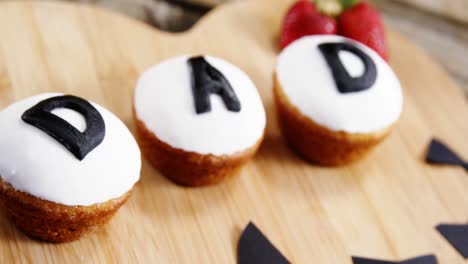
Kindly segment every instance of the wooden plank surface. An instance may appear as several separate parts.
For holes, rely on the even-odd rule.
[[[189,53],[207,53],[225,58],[245,70],[258,86],[267,110],[268,121],[266,138],[257,156],[234,178],[216,186],[195,189],[175,186],[144,162],[141,180],[130,199],[108,226],[75,242],[57,245],[34,241],[22,234],[2,216],[0,220],[0,257],[2,263],[17,262],[94,263],[112,262],[129,263],[217,263],[235,263],[236,244],[241,231],[250,220],[254,221],[282,252],[294,263],[351,263],[350,255],[390,259],[400,259],[428,253],[436,253],[441,263],[466,263],[433,228],[440,222],[466,222],[468,218],[468,177],[462,168],[436,167],[427,165],[422,161],[427,144],[432,135],[444,139],[464,156],[468,157],[468,105],[461,92],[443,70],[423,52],[396,33],[390,32],[392,66],[402,81],[405,97],[404,113],[393,134],[367,158],[355,164],[340,168],[322,168],[305,163],[287,148],[277,127],[271,91],[272,73],[277,52],[277,36],[281,18],[290,0],[278,0],[274,6],[268,0],[238,2],[222,6],[202,19],[191,31],[181,34],[162,33],[140,23],[111,13],[86,7],[54,2],[5,2],[0,4],[0,108],[21,98],[45,91],[56,91],[74,94],[96,101],[112,110],[133,130],[134,126],[131,116],[133,90],[138,76],[149,66],[167,57]]]
[[[434,60],[440,63],[458,83],[464,90],[466,95],[468,95],[468,71],[464,70],[468,67],[468,60],[464,59],[468,56],[468,24],[456,22],[446,18],[426,12],[420,9],[412,7],[398,1],[378,0],[368,0],[381,11],[387,25],[405,36],[414,43],[428,52]]]
[[[424,9],[459,21],[464,23],[468,23],[468,16],[466,15],[466,11],[468,8],[468,2],[464,0],[397,0],[399,1],[407,3],[417,7],[419,7]]]

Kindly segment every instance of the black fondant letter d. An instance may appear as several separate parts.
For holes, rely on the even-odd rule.
[[[322,43],[318,47],[326,60],[331,71],[339,92],[344,93],[357,92],[368,89],[375,83],[377,76],[377,71],[376,66],[372,59],[363,51],[351,43]],[[351,77],[339,57],[339,51],[347,51],[352,53],[358,57],[364,64],[364,73],[358,77]]]
[[[240,103],[234,91],[229,83],[222,73],[220,72],[206,61],[202,56],[190,58],[188,61],[192,71],[192,87],[195,103],[196,113],[200,114],[211,111],[210,94],[218,94],[222,99],[227,109],[234,112],[238,112],[242,109]]]
[[[58,96],[49,98],[40,102],[36,105],[24,112],[22,116],[23,121],[41,130],[56,140],[69,150],[80,161],[84,159],[86,155],[102,143],[105,136],[105,124],[101,115],[97,109],[87,101],[78,97],[68,95],[66,96]],[[86,130],[82,133],[65,120],[50,112],[58,108],[67,108],[78,112],[83,115],[86,121]]]

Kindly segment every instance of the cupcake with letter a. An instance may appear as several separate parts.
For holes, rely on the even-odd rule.
[[[127,199],[140,174],[141,160],[138,145],[125,125],[113,114],[99,105],[74,96],[47,93],[35,96],[18,101],[0,112],[0,202],[7,216],[25,233],[32,237],[51,242],[63,242],[77,239],[83,234],[106,223]]]
[[[143,153],[150,163],[164,175],[178,184],[193,186],[205,185],[218,182],[235,172],[255,154],[263,138],[266,121],[264,108],[255,86],[248,76],[237,67],[219,58],[203,56],[190,57],[181,56],[166,60],[154,66],[145,72],[138,81],[134,101],[134,109],[139,142]]]
[[[403,101],[400,83],[391,68],[379,55],[369,48],[353,40],[337,36],[327,35],[320,35],[301,38],[282,51],[278,58],[274,83],[274,93],[280,125],[283,133],[290,146],[307,160],[324,165],[341,165],[359,159],[388,135],[401,114]]]

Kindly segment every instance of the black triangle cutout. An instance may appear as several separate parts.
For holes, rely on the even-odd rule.
[[[237,253],[238,257],[238,264],[286,264],[290,263],[281,253],[262,233],[251,221],[244,230],[240,238],[238,245],[238,249]]]
[[[468,225],[443,224],[439,224],[436,228],[443,237],[465,258],[468,258]]]
[[[468,170],[468,163],[461,158],[453,151],[448,147],[440,141],[436,139],[432,139],[432,140],[429,146],[428,152],[426,158],[427,163],[441,164],[452,165],[456,165],[461,166]]]
[[[353,263],[354,264],[437,264],[438,262],[435,256],[433,255],[424,255],[426,256],[421,256],[399,262],[378,260],[374,259],[357,257],[352,257]]]

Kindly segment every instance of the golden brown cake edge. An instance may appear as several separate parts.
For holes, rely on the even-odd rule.
[[[273,91],[279,125],[284,137],[291,148],[308,161],[314,163],[327,166],[335,166],[344,165],[359,160],[364,156],[373,148],[390,134],[393,124],[381,130],[371,133],[349,133],[342,131],[333,131],[325,127],[318,124],[300,112],[300,110],[289,101],[277,78],[276,74],[273,75],[274,83]]]
[[[206,155],[175,148],[160,140],[154,133],[149,130],[143,122],[139,119],[134,110],[134,119],[136,124],[137,138],[144,156],[152,165],[155,168],[172,181],[183,186],[201,186],[215,184],[235,174],[250,158],[254,156],[263,140],[263,136],[259,139],[255,145],[243,151],[230,155],[226,155],[218,156],[210,154]]]
[[[11,185],[0,178],[0,204],[7,217],[22,231],[29,236],[41,240],[51,242],[67,242],[75,240],[79,238],[83,235],[103,225],[108,222],[120,207],[124,204],[131,194],[132,189],[120,197],[101,203],[88,206],[71,206],[60,204],[42,199],[16,189]]]

